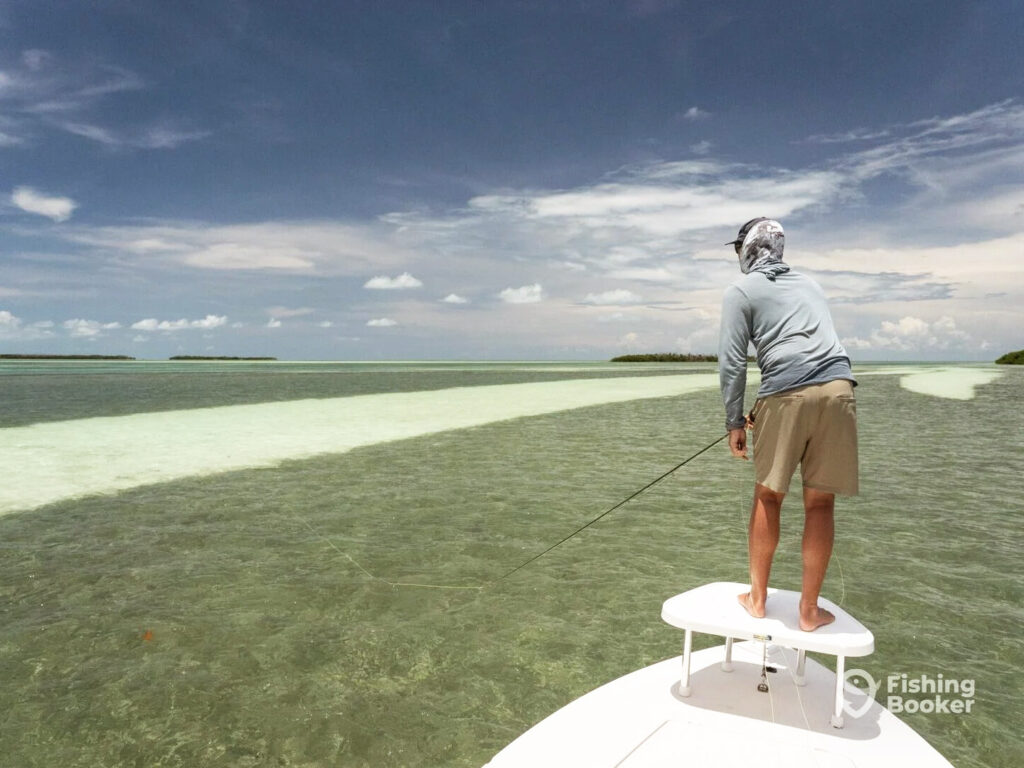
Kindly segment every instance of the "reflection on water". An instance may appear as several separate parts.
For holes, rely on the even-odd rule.
[[[390,581],[480,585],[536,553],[708,443],[722,431],[721,405],[714,389],[665,398],[608,404],[370,445],[342,454],[148,486],[0,517],[0,709],[0,755],[12,766],[480,765],[527,727],[585,691],[635,668],[678,653],[678,633],[658,618],[663,599],[705,581],[743,579],[750,466],[714,449],[509,580],[482,592],[395,588],[367,576],[344,555]],[[1021,752],[1018,675],[1024,599],[1018,579],[1024,440],[1015,406],[1024,377],[1011,369],[968,401],[941,400],[902,389],[896,376],[864,376],[857,391],[861,424],[862,496],[839,502],[837,551],[844,575],[832,568],[823,591],[875,631],[877,650],[860,665],[880,680],[890,673],[975,678],[977,702],[971,715],[907,715],[903,717],[958,766],[1010,766]],[[772,585],[798,589],[800,513],[787,502]],[[449,387],[468,374],[452,372]]]

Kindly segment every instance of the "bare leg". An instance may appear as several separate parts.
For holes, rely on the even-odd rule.
[[[762,485],[756,484],[748,532],[749,563],[751,586],[750,592],[739,595],[738,600],[751,615],[758,618],[764,616],[768,582],[773,556],[779,540],[780,522],[780,511],[784,495],[773,491]]]
[[[834,621],[834,614],[818,607],[817,603],[832,551],[834,534],[834,494],[805,487],[803,493],[805,512],[805,521],[802,545],[803,573],[799,623],[802,630],[811,631]]]

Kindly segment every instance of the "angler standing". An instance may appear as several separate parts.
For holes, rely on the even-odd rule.
[[[738,598],[750,615],[763,618],[772,559],[779,540],[780,509],[797,465],[801,466],[805,515],[802,548],[803,574],[798,625],[807,632],[834,621],[834,616],[816,604],[833,548],[835,495],[856,495],[858,488],[856,409],[850,360],[835,332],[823,290],[813,279],[792,270],[782,260],[785,235],[779,222],[759,217],[744,224],[733,244],[743,275],[726,289],[723,302],[719,346],[720,382],[732,455],[747,459],[747,428],[753,428],[755,488],[748,533],[751,590]],[[743,416],[748,343],[753,342],[762,380],[751,420]]]

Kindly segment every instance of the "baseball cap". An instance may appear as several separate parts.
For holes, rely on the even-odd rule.
[[[724,244],[724,245],[733,245],[738,253],[746,236],[752,227],[759,222],[769,220],[768,217],[757,217],[746,222],[739,230],[737,239]]]

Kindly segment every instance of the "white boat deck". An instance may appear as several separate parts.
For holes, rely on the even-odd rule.
[[[833,728],[829,720],[835,675],[812,659],[806,659],[806,685],[798,687],[793,678],[797,652],[773,644],[767,647],[767,663],[777,671],[768,674],[769,692],[756,691],[761,678],[762,642],[738,642],[733,649],[733,672],[722,670],[726,650],[722,645],[692,653],[692,695],[683,698],[678,693],[681,657],[675,657],[628,674],[585,695],[535,725],[494,757],[486,768],[660,768],[688,766],[715,768],[906,768],[951,768],[951,764],[907,725],[859,689],[846,685],[845,695],[850,708],[865,710],[859,717],[847,717],[844,729]]]
[[[847,613],[823,598],[819,604],[835,613],[837,622],[812,632],[802,632],[797,625],[797,594],[771,590],[764,619],[751,618],[735,599],[747,586],[720,581],[668,599],[663,606],[663,619],[685,630],[684,655],[643,668],[595,689],[536,724],[495,756],[486,768],[648,768],[674,766],[789,768],[906,768],[951,768],[951,764],[908,726],[864,692],[843,681],[843,658],[871,654],[875,643],[871,632]],[[689,653],[694,631],[726,636],[727,644]],[[837,657],[839,675],[806,655],[807,650]],[[767,664],[765,692],[760,691],[763,657]],[[845,705],[847,716],[836,723],[837,708]]]

